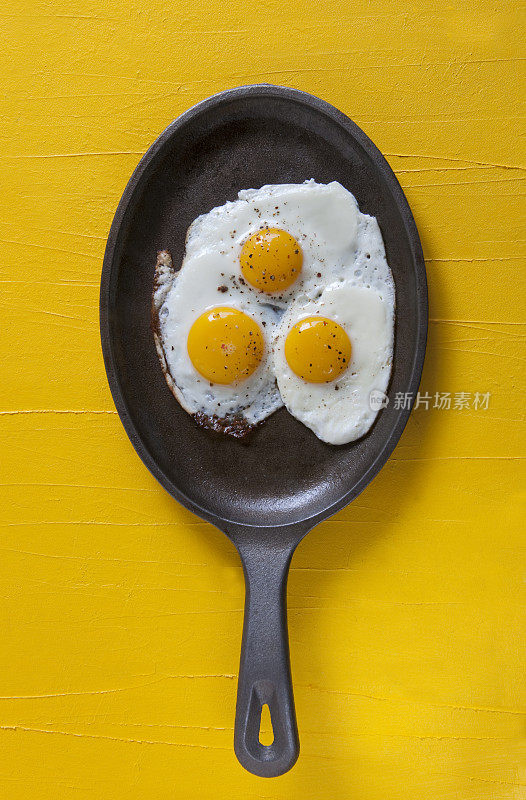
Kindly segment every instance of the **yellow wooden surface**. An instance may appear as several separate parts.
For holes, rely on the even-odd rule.
[[[422,0],[297,3],[206,0],[198,4],[152,0],[3,0],[0,10],[1,151],[0,274],[2,318],[0,564],[0,796],[10,800],[47,798],[290,800],[486,800],[524,797],[521,589],[524,551],[521,527],[521,489],[524,485],[524,169],[523,15],[519,3],[476,1],[454,5]],[[422,238],[428,268],[431,319],[423,389],[432,392],[492,392],[488,410],[416,410],[389,464],[355,503],[307,537],[294,558],[289,587],[291,645],[302,753],[292,773],[268,782],[241,770],[231,749],[244,588],[238,558],[226,538],[172,501],[143,467],[123,432],[107,387],[99,345],[98,284],[107,232],[120,195],[138,159],[168,123],[190,105],[221,89],[253,81],[295,86],[321,96],[351,116],[385,153],[408,195]]]

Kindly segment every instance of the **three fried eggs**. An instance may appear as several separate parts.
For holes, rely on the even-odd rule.
[[[202,423],[234,435],[254,427],[282,405],[326,443],[343,444],[364,436],[378,413],[369,406],[370,392],[387,390],[393,358],[395,292],[393,278],[386,260],[381,233],[375,218],[361,213],[352,194],[337,182],[321,185],[312,180],[299,184],[274,185],[239,192],[238,198],[197,218],[188,229],[185,255],[180,269],[176,272],[166,251],[159,253],[155,273],[153,301],[155,345],[169,386],[184,409]]]

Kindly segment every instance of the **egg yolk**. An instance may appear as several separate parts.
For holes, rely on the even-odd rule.
[[[251,235],[243,245],[240,258],[240,264],[242,273],[247,282],[256,288],[267,293],[279,293],[290,287],[298,277],[302,269],[303,255],[300,245],[292,235],[282,230],[275,228],[265,228]]]
[[[264,348],[264,339],[259,325],[248,315],[234,308],[228,307],[217,307],[206,312],[196,319],[189,332],[187,342],[188,354],[195,369],[210,382],[225,385],[248,378],[257,368],[263,356]]]
[[[337,323],[330,319],[318,316],[312,316],[301,320],[292,327],[285,341],[285,356],[289,366],[294,373],[305,381],[313,383],[328,383],[340,377],[349,366],[352,350],[351,342],[345,330]]]

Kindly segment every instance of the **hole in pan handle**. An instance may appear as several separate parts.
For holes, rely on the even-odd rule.
[[[284,548],[246,547],[239,548],[244,568],[246,589],[244,621],[234,735],[234,747],[237,758],[244,768],[257,776],[272,777],[282,775],[293,766],[300,754],[291,676],[286,611],[286,586],[290,562],[294,548],[287,544]],[[274,738],[272,744],[266,745],[260,742],[261,713],[264,705],[268,705]]]

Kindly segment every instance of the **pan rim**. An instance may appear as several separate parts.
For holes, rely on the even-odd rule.
[[[301,529],[302,535],[350,503],[370,483],[387,461],[397,444],[408,421],[413,404],[400,410],[378,455],[358,481],[338,499],[314,514],[303,516],[293,521],[288,520],[271,526],[239,521],[216,513],[201,506],[179,489],[160,467],[144,442],[132,419],[122,390],[113,350],[111,327],[110,291],[114,265],[118,259],[119,249],[127,233],[127,224],[145,174],[174,134],[198,116],[223,103],[246,98],[274,96],[296,104],[307,106],[330,119],[353,137],[380,172],[400,214],[411,250],[416,279],[417,333],[410,376],[406,390],[414,399],[419,386],[425,357],[428,323],[427,277],[421,243],[412,211],[396,176],[382,153],[363,131],[345,114],[324,100],[301,90],[272,84],[263,83],[236,87],[214,94],[191,107],[170,123],[143,155],[128,181],[117,207],[109,232],[104,255],[101,279],[99,309],[101,343],[106,373],[113,400],[121,422],[135,450],[147,468],[168,493],[189,510],[226,532],[242,528],[265,530],[280,528]]]

